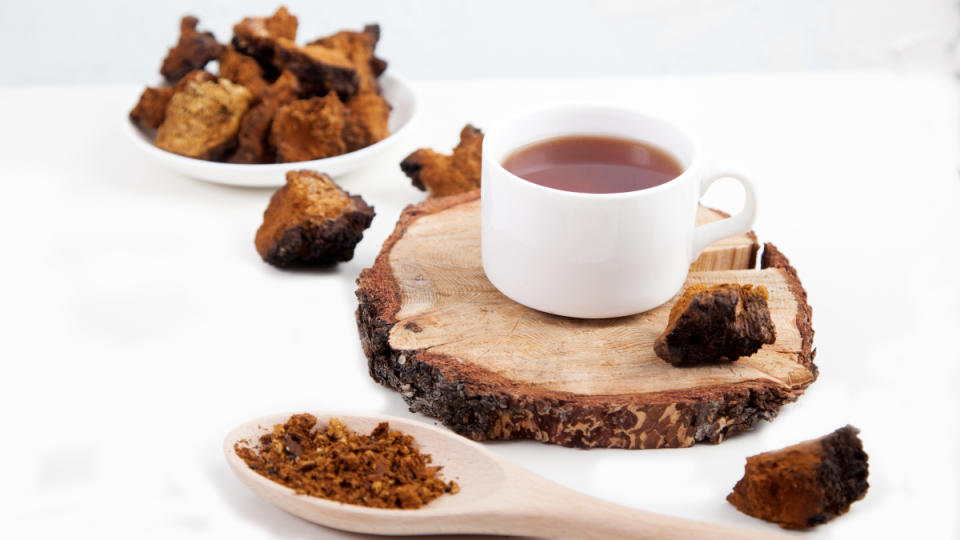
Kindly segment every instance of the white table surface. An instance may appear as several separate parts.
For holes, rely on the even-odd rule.
[[[156,168],[125,139],[120,127],[140,88],[114,87],[0,88],[0,227],[4,256],[0,271],[0,408],[3,418],[0,536],[8,538],[92,537],[105,538],[333,538],[354,536],[311,525],[261,502],[230,475],[221,452],[221,439],[233,425],[266,413],[329,409],[410,416],[399,395],[371,381],[355,327],[354,279],[374,258],[404,205],[423,199],[396,166],[415,147],[451,148],[466,120],[485,127],[507,113],[542,102],[594,98],[653,109],[695,127],[711,155],[737,159],[753,170],[760,192],[759,238],[776,242],[797,267],[813,308],[820,379],[774,420],[720,445],[658,451],[576,450],[530,442],[490,443],[489,448],[567,486],[629,506],[704,520],[775,530],[773,526],[738,513],[724,498],[742,473],[745,456],[821,435],[850,422],[859,427],[870,459],[870,491],[850,512],[803,538],[949,538],[958,535],[958,412],[960,292],[958,285],[958,109],[954,81],[946,76],[877,72],[555,80],[419,81],[424,107],[418,126],[382,159],[340,182],[375,206],[378,214],[352,260],[332,271],[283,272],[261,262],[252,241],[271,191],[208,185]],[[707,201],[735,211],[739,194],[735,188],[719,186]]]

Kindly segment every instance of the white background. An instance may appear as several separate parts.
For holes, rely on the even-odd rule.
[[[0,3],[2,66],[0,153],[0,337],[3,488],[0,492],[0,536],[7,538],[293,538],[350,537],[294,519],[257,499],[231,476],[219,451],[228,429],[252,417],[276,412],[333,409],[424,417],[407,413],[400,396],[370,381],[353,321],[355,277],[375,256],[404,205],[421,199],[396,166],[405,153],[420,146],[448,149],[465,121],[487,126],[509,112],[538,103],[601,94],[608,103],[645,104],[696,128],[713,157],[737,158],[753,170],[762,197],[756,230],[762,241],[773,240],[790,256],[811,296],[821,378],[773,422],[716,446],[661,451],[575,450],[527,442],[495,443],[490,448],[562,484],[629,506],[716,522],[775,530],[736,511],[723,499],[740,475],[746,456],[826,433],[848,422],[859,427],[871,462],[870,491],[848,514],[800,538],[957,538],[960,356],[953,342],[960,325],[957,236],[957,98],[949,64],[955,9],[947,2],[835,3],[739,2],[649,3],[603,2],[551,8],[525,2],[447,7],[445,3],[352,3],[325,11],[320,4],[291,4],[309,35],[380,18],[384,26],[384,55],[400,73],[413,74],[424,100],[421,121],[397,147],[363,171],[337,180],[375,205],[378,214],[352,261],[327,272],[281,272],[260,262],[251,242],[271,191],[227,188],[192,181],[151,165],[123,136],[121,125],[143,82],[156,80],[156,65],[174,38],[177,16],[190,9],[223,37],[239,14],[271,11],[215,3],[83,5]],[[594,78],[598,74],[844,68],[881,66],[881,71]],[[738,193],[719,188],[707,202],[735,211]],[[509,50],[488,46],[491,38],[521,44]],[[579,76],[560,79],[507,78],[547,74]],[[558,47],[569,55],[538,49],[529,40]],[[80,86],[39,87],[38,82],[76,83]],[[643,31],[599,32],[606,25]],[[624,43],[633,43],[644,54],[625,53]],[[594,27],[592,41],[574,30]],[[433,17],[452,22],[436,25],[420,24]]]
[[[485,126],[516,110],[605,88],[609,103],[647,102],[698,131],[711,157],[738,158],[752,168],[760,195],[759,238],[777,242],[798,269],[812,305],[820,379],[774,421],[719,445],[656,451],[576,450],[530,442],[490,443],[491,449],[567,486],[632,507],[734,525],[776,529],[735,511],[723,498],[742,473],[744,457],[823,434],[848,423],[859,427],[870,459],[870,492],[849,513],[806,536],[820,538],[955,538],[957,531],[960,355],[953,340],[960,325],[956,207],[958,201],[956,95],[946,76],[861,73],[645,78],[508,80],[418,83],[425,105],[421,121],[398,146],[363,170],[337,180],[373,204],[378,214],[352,260],[331,271],[281,272],[260,261],[252,239],[271,191],[210,186],[156,167],[123,136],[125,113],[139,92],[138,86],[1,90],[0,166],[4,263],[0,268],[0,356],[5,360],[2,384],[4,489],[0,493],[0,536],[12,538],[337,537],[341,534],[311,526],[260,501],[231,476],[221,455],[221,439],[234,425],[269,413],[312,410],[381,412],[425,419],[407,412],[400,396],[371,381],[356,333],[354,279],[374,258],[404,205],[423,199],[396,166],[416,146],[450,147],[466,120]],[[736,191],[714,190],[706,202],[735,211]],[[35,119],[39,108],[63,123],[57,130]]]
[[[510,0],[460,1],[438,0],[294,0],[285,3],[300,19],[300,37],[305,39],[377,21],[384,29],[380,50],[398,72],[420,79],[522,76],[574,76],[664,73],[715,73],[752,71],[894,67],[932,67],[953,69],[960,9],[953,0]],[[240,16],[271,13],[279,3],[248,0],[229,1],[197,0],[133,1],[3,0],[0,5],[0,83],[139,83],[156,79],[162,54],[176,41],[179,16],[190,12],[224,41]]]

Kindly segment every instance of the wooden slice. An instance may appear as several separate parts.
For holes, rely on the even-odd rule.
[[[699,442],[717,443],[752,426],[761,419],[772,419],[783,404],[795,400],[818,376],[813,362],[811,312],[796,272],[776,248],[766,243],[760,269],[754,269],[758,245],[752,233],[711,245],[693,266],[687,283],[749,283],[766,286],[770,292],[769,305],[778,340],[752,356],[727,365],[687,368],[676,368],[654,356],[653,341],[665,327],[671,303],[635,316],[598,320],[576,319],[545,314],[522,306],[501,295],[485,278],[480,259],[480,195],[476,192],[430,200],[405,210],[372,267],[364,270],[358,280],[358,326],[373,379],[400,392],[412,410],[435,417],[460,434],[479,440],[528,438],[574,447],[616,447],[633,449],[690,446]],[[701,207],[697,221],[708,222],[725,216],[720,212]]]

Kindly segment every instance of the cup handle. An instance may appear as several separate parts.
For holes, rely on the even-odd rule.
[[[723,178],[732,178],[740,182],[744,189],[745,195],[744,205],[741,211],[733,216],[696,227],[694,231],[691,263],[696,260],[705,248],[710,244],[724,238],[748,232],[752,228],[756,214],[756,191],[746,172],[735,167],[727,166],[714,173],[704,176],[700,189],[700,197],[702,197],[714,182]]]

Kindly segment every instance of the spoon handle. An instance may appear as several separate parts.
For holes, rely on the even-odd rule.
[[[496,514],[502,533],[557,538],[590,539],[616,538],[644,540],[784,540],[792,537],[777,532],[707,523],[648,512],[615,504],[568,489],[522,469],[511,474],[514,487],[509,498]]]

